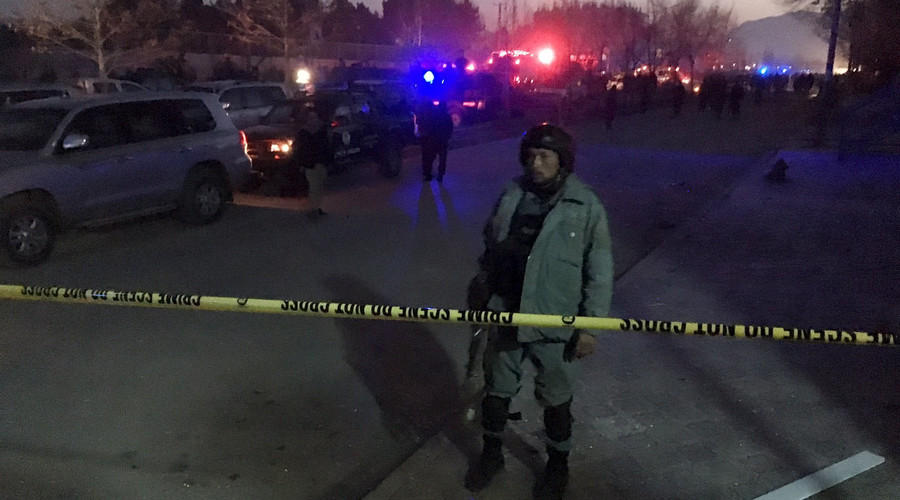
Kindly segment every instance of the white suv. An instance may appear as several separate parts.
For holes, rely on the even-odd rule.
[[[143,92],[148,91],[148,89],[136,83],[130,81],[104,78],[84,78],[76,81],[75,85],[83,91],[89,94],[103,94],[121,92]]]
[[[185,90],[191,91],[208,92],[215,94],[228,115],[236,126],[240,129],[259,124],[276,103],[283,101],[287,98],[284,87],[277,83],[253,82],[245,82],[230,80],[194,83]]]
[[[246,136],[236,129],[213,96],[199,93],[123,93],[89,97],[42,99],[9,106],[0,111],[0,257],[13,264],[37,264],[50,255],[59,228],[105,223],[176,208],[183,221],[193,224],[207,224],[220,217],[235,188],[241,188],[251,177],[251,162],[246,153]]]
[[[11,84],[0,84],[0,107],[36,99],[40,99],[52,97],[69,97],[80,93],[74,86],[58,83],[13,83]]]

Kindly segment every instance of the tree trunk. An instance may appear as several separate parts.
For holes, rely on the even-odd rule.
[[[832,14],[831,30],[827,55],[825,79],[827,84],[832,80],[833,76],[834,63],[838,36],[841,11],[841,5],[843,0],[835,0]]]
[[[695,59],[693,56],[689,56],[688,58],[690,65],[690,72],[689,91],[693,93],[694,85],[694,77],[695,63]]]
[[[833,73],[835,56],[840,20],[842,0],[835,0],[832,15],[831,31],[827,55],[826,68],[824,82],[824,90],[820,114],[815,138],[813,142],[815,146],[820,146],[825,140],[829,118],[832,111],[836,104],[835,99]]]
[[[98,48],[96,52],[96,62],[98,70],[98,78],[108,78],[108,73],[105,56],[104,52],[102,48]]]

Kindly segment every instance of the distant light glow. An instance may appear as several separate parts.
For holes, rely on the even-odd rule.
[[[542,64],[547,65],[551,64],[555,58],[555,52],[550,48],[546,48],[538,51],[538,59]]]
[[[426,71],[423,75],[423,78],[425,82],[431,84],[434,82],[435,76],[433,72],[429,70],[430,71]]]
[[[768,67],[764,66],[761,66],[758,71],[762,75],[768,74],[767,73],[768,71]]]
[[[470,72],[474,72],[476,68],[475,64],[473,63],[469,63],[465,68],[466,71]]]
[[[310,71],[304,68],[302,68],[297,71],[296,76],[296,83],[301,84],[306,84],[310,83],[311,79],[311,75]]]

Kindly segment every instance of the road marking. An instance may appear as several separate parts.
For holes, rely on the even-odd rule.
[[[844,460],[755,499],[756,500],[802,500],[864,472],[884,462],[884,458],[869,452],[865,451]]]

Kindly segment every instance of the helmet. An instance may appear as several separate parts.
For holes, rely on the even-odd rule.
[[[523,136],[520,148],[520,153],[519,158],[522,165],[527,167],[528,155],[528,149],[532,148],[552,150],[558,154],[560,163],[560,167],[570,172],[574,171],[574,164],[575,146],[572,136],[560,127],[545,122],[528,130]]]

